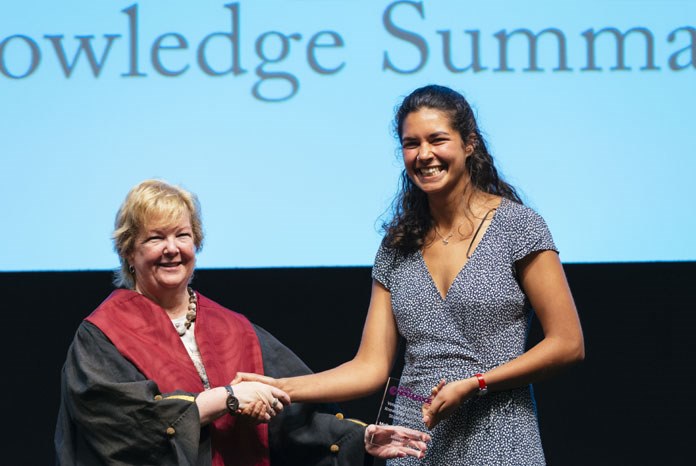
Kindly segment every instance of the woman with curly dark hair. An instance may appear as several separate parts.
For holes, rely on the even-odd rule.
[[[401,189],[395,201],[394,218],[385,225],[386,234],[374,263],[372,297],[360,347],[354,359],[334,369],[309,376],[275,380],[244,375],[249,379],[275,384],[297,401],[343,400],[368,394],[383,386],[396,354],[399,336],[405,341],[405,362],[398,393],[416,394],[410,398],[433,396],[423,408],[423,416],[404,421],[407,427],[432,429],[432,443],[421,461],[411,457],[390,460],[389,465],[545,465],[531,383],[584,358],[584,343],[578,316],[554,242],[542,217],[522,203],[514,188],[500,179],[469,104],[462,95],[446,87],[432,85],[417,89],[406,97],[396,112],[395,128],[401,147],[404,164]],[[540,321],[545,338],[525,352],[527,332],[533,312]]]

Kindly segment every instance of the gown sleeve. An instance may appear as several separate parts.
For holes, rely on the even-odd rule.
[[[61,401],[55,438],[58,465],[104,465],[203,465],[210,463],[209,443],[206,457],[206,442],[201,446],[201,427],[194,394],[184,392],[160,393],[156,383],[146,378],[136,367],[123,357],[103,333],[89,322],[82,322],[68,351],[61,378]]]

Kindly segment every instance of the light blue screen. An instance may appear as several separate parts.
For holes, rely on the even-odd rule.
[[[433,82],[453,87],[468,97],[502,173],[548,221],[564,262],[659,261],[696,260],[693,178],[696,168],[693,110],[696,106],[696,1],[525,1],[255,0],[226,3],[222,0],[30,1],[4,3],[0,20],[0,182],[3,210],[0,238],[0,270],[114,269],[118,263],[109,240],[116,211],[130,187],[147,178],[163,178],[199,194],[207,238],[198,263],[199,268],[370,265],[381,238],[380,221],[395,193],[401,164],[390,126],[395,105],[414,88]]]

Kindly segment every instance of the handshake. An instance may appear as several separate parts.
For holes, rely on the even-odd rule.
[[[272,378],[247,374],[239,374],[226,389],[229,393],[227,404],[228,411],[233,415],[242,417],[257,423],[265,423],[269,422],[291,403],[290,396],[282,390],[270,384],[276,381]],[[370,424],[365,429],[363,439],[366,452],[378,458],[386,459],[410,456],[420,458],[424,457],[427,448],[427,444],[431,439],[428,434],[401,426],[379,425]],[[248,380],[252,378],[263,381]]]

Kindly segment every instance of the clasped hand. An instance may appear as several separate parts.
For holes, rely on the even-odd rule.
[[[291,400],[288,394],[276,387],[261,382],[249,381],[237,382],[236,378],[231,383],[235,395],[239,401],[239,415],[250,419],[258,423],[264,422],[268,422],[274,417],[282,411],[284,406],[289,405]]]
[[[472,397],[476,391],[477,386],[473,385],[470,380],[466,379],[448,383],[443,378],[432,390],[432,395],[428,401],[422,405],[423,422],[428,429],[433,429],[439,422],[448,417],[465,401]]]
[[[428,434],[415,430],[399,426],[377,425],[372,424],[366,427],[364,437],[365,450],[371,455],[381,459],[386,459],[410,456],[420,458],[424,457],[427,445],[431,438]],[[273,386],[278,385],[278,381],[271,377],[250,373],[238,373],[232,383],[249,383],[253,381]]]

